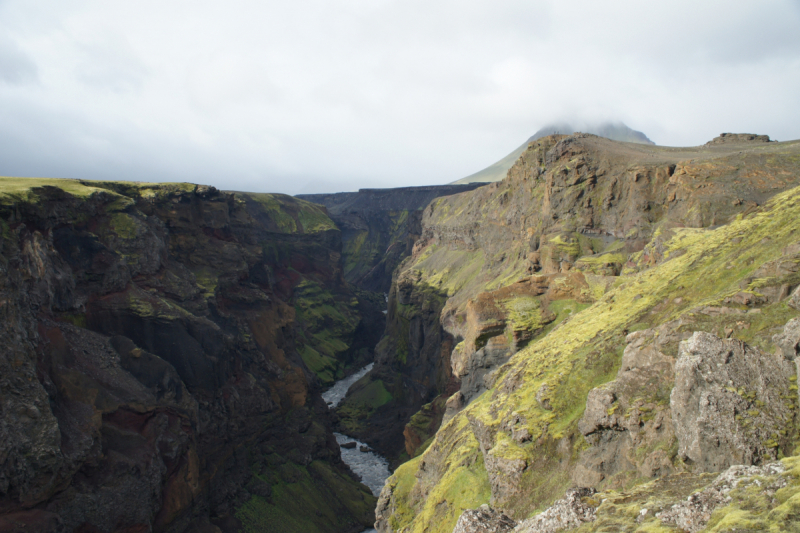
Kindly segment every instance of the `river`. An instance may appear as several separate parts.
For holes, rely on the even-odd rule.
[[[378,496],[386,480],[390,474],[388,461],[378,454],[372,451],[361,452],[360,447],[369,447],[364,443],[340,433],[334,433],[339,444],[355,442],[356,446],[352,448],[340,448],[343,461],[361,478],[363,483],[371,490],[374,495]],[[345,396],[349,387],[372,369],[373,364],[369,364],[354,374],[337,382],[327,391],[321,395],[330,408],[336,407]],[[374,533],[375,529],[367,529],[362,533]]]

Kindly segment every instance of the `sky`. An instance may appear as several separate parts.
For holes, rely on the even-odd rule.
[[[402,0],[229,0],[225,2],[198,0],[0,0],[0,175],[150,181],[190,181],[225,189],[292,194],[448,183],[480,170],[511,152],[538,129],[553,121],[622,121],[662,146],[700,145],[723,132],[760,133],[782,141],[800,137],[800,0],[671,0],[667,2],[573,0]]]

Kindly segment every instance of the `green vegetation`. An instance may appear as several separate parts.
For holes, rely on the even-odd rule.
[[[110,222],[110,226],[116,236],[128,240],[136,238],[139,233],[139,221],[130,215],[123,213],[116,213],[112,215]]]
[[[91,182],[68,179],[26,178],[0,177],[0,199],[3,203],[22,202],[32,203],[37,201],[39,197],[38,189],[50,187],[62,190],[72,196],[79,197],[88,197],[99,192],[108,192],[104,189],[96,186],[86,185]]]
[[[359,486],[321,461],[313,461],[306,468],[287,461],[277,467],[280,476],[253,475],[258,480],[272,487],[270,498],[254,495],[236,512],[236,516],[242,523],[245,532],[279,531],[289,533],[321,533],[338,530],[364,528],[369,522],[376,500],[363,485]]]
[[[332,230],[336,230],[336,226],[321,206],[306,201],[282,194],[258,193],[236,193],[244,198],[250,200],[260,207],[274,224],[274,229],[281,233],[315,233]]]
[[[309,369],[317,375],[324,384],[331,384],[340,377],[344,368],[343,356],[349,349],[352,336],[359,322],[359,317],[357,309],[358,301],[349,297],[338,296],[315,281],[304,280],[295,287],[293,302],[296,313],[296,322],[299,327],[302,345],[300,349],[301,356]]]
[[[522,518],[557,499],[569,485],[568,471],[585,443],[577,429],[589,389],[615,378],[627,333],[683,317],[686,330],[713,327],[713,317],[700,316],[693,310],[717,304],[740,291],[740,283],[766,262],[780,258],[783,250],[800,236],[800,187],[775,196],[765,207],[714,230],[674,229],[665,244],[668,260],[622,277],[609,292],[593,290],[598,302],[583,310],[573,302],[572,312],[567,319],[514,356],[498,373],[495,385],[444,426],[423,455],[397,470],[397,484],[410,483],[408,490],[396,492],[395,529],[406,527],[409,531],[450,532],[454,523],[437,515],[435,510],[460,507],[462,499],[452,493],[461,464],[481,461],[482,455],[476,442],[470,440],[469,419],[484,426],[494,442],[487,451],[494,457],[509,461],[524,458],[529,465],[518,484],[519,492],[510,500],[497,502]],[[766,348],[771,348],[771,334],[793,314],[783,303],[764,307],[759,314],[746,313],[733,335]],[[508,438],[504,426],[513,414],[523,418],[532,440],[523,444]],[[791,494],[773,512],[790,517],[800,502]],[[548,386],[551,409],[544,409],[534,398],[543,385]],[[439,465],[436,473],[423,473],[414,467],[423,463]],[[549,309],[558,314],[566,311],[567,303],[554,302]],[[738,519],[745,511],[731,510],[728,520]],[[725,522],[719,518],[713,527],[723,531]],[[653,523],[641,531],[659,530]],[[448,280],[455,273],[451,271],[441,277]],[[752,516],[758,509],[746,511]]]
[[[410,533],[421,533],[427,531],[452,531],[459,516],[466,509],[474,508],[488,502],[490,497],[490,486],[480,449],[465,418],[450,422],[440,430],[434,442],[423,454],[400,466],[386,483],[394,486],[395,501],[397,506],[390,520],[393,531],[399,531],[404,528]],[[429,486],[429,475],[418,476],[420,466],[434,455],[441,459],[447,458],[449,464],[439,482],[434,487]],[[431,492],[420,492],[418,485],[422,485]],[[447,435],[447,441],[441,440],[438,435]]]
[[[351,434],[358,434],[363,428],[363,422],[382,406],[390,402],[393,398],[382,380],[371,381],[369,376],[364,376],[351,387],[351,391],[336,410],[341,420],[341,425],[345,428],[345,432]]]
[[[543,326],[541,305],[539,299],[532,297],[518,297],[503,303],[507,313],[509,324],[514,331],[534,331]]]
[[[300,204],[300,208],[298,212],[298,218],[304,233],[314,233],[336,229],[335,225],[320,206],[301,200],[296,200]]]

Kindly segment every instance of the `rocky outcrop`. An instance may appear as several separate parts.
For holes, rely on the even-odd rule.
[[[516,526],[516,522],[511,519],[500,511],[494,510],[486,504],[477,509],[470,509],[463,512],[460,517],[452,533],[506,533],[514,530]]]
[[[800,281],[797,266],[797,206],[798,184],[797,143],[728,143],[707,147],[670,149],[617,143],[589,135],[545,137],[530,145],[502,182],[432,202],[424,211],[421,236],[408,259],[398,268],[396,280],[408,295],[424,290],[444,300],[436,317],[425,299],[391,301],[385,360],[402,353],[405,317],[426,315],[453,338],[453,350],[447,355],[452,373],[461,383],[458,392],[447,397],[444,423],[424,453],[396,469],[386,503],[393,529],[425,527],[432,531],[450,531],[463,510],[488,502],[517,521],[528,517],[533,510],[547,506],[571,484],[619,489],[699,468],[681,449],[686,420],[674,418],[670,401],[680,344],[696,332],[713,335],[722,343],[738,343],[767,357],[777,346],[772,339],[796,313],[790,300]],[[730,434],[742,434],[724,447],[762,445],[751,449],[753,462],[790,452],[784,435],[770,432],[782,423],[786,435],[795,435],[796,389],[783,373],[777,396],[761,397],[744,390],[741,403],[732,407]],[[540,307],[545,328],[530,328],[530,339],[508,335],[511,316],[501,292],[530,277],[545,276],[556,286],[572,277],[583,280],[569,296]],[[745,375],[777,377],[769,363],[756,362],[752,371],[731,371],[730,380],[745,383]],[[716,472],[739,459],[720,454]],[[780,368],[793,367],[781,354],[773,356]],[[776,403],[780,413],[761,408],[761,403]],[[469,481],[474,490],[458,491]],[[700,472],[690,479],[703,483]],[[654,519],[648,511],[641,521]]]
[[[781,475],[786,469],[782,463],[770,463],[761,467],[737,465],[729,467],[725,472],[720,475],[707,487],[689,496],[685,501],[675,504],[671,507],[654,515],[665,525],[674,526],[689,533],[695,533],[703,530],[709,522],[714,511],[727,505],[732,499],[730,492],[737,488],[745,490],[749,489],[769,499],[774,499],[776,492],[788,484],[788,480]]]
[[[662,351],[689,335],[677,333],[678,323],[628,334],[617,379],[589,391],[583,416],[578,423],[578,428],[590,446],[583,453],[572,475],[573,481],[579,486],[598,487],[604,481],[603,485],[620,486],[638,477],[649,478],[659,477],[673,472],[672,457],[669,451],[676,441],[668,403],[674,379],[675,360]]]
[[[228,194],[203,186],[64,181],[12,180],[0,180],[0,310],[2,314],[0,370],[0,527],[42,531],[210,531],[284,527],[288,530],[357,531],[369,524],[373,498],[342,463],[319,391],[319,380],[303,356],[308,348],[322,354],[328,345],[346,346],[359,320],[344,320],[353,299],[342,278],[339,234],[321,208],[283,196]],[[297,300],[302,288],[311,285],[330,299],[322,304],[332,311],[330,329],[303,331],[296,318],[309,310]],[[293,524],[304,497],[316,502],[318,513]]]
[[[492,291],[483,292],[467,302],[465,311],[466,323],[461,329],[465,338],[454,349],[451,355],[452,372],[461,382],[462,406],[491,387],[493,372],[554,322],[558,314],[549,309],[564,300],[588,304],[591,300],[588,284],[582,272],[560,274],[538,275],[523,278],[508,286]]]
[[[710,146],[731,143],[744,143],[751,142],[762,143],[771,142],[768,135],[747,134],[741,133],[723,133],[707,143],[706,146]]]
[[[793,308],[796,310],[800,310],[800,285],[792,294],[787,303],[788,306]]]
[[[790,361],[797,361],[800,351],[800,318],[796,318],[788,322],[781,333],[776,334],[773,338],[774,344],[778,347],[779,351],[784,358]],[[800,293],[800,287],[796,293]],[[791,301],[788,303],[791,305]]]
[[[521,533],[556,533],[562,531],[566,531],[577,528],[584,524],[595,521],[597,502],[588,503],[587,500],[597,492],[588,488],[574,488],[567,491],[565,497],[557,501],[550,507],[541,513],[520,523],[513,531]]]
[[[796,404],[790,392],[792,381],[797,379],[795,366],[779,355],[765,353],[737,340],[724,340],[708,333],[696,332],[688,340],[681,343],[675,369],[675,384],[670,397],[670,409],[679,446],[678,454],[692,469],[702,472],[721,471],[733,465],[752,465],[775,459],[780,455],[791,453],[794,436],[787,435],[786,428],[794,423]]]

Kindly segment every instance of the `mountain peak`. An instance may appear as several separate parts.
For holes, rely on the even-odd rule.
[[[564,122],[553,123],[541,128],[532,136],[528,139],[528,143],[548,135],[555,134],[562,134],[569,135],[577,132],[590,133],[613,140],[624,142],[655,145],[644,133],[632,129],[623,123],[619,122],[585,123],[572,124]]]
[[[543,137],[554,134],[562,134],[569,135],[579,131],[585,133],[589,133],[617,141],[651,145],[655,144],[643,133],[630,128],[622,122],[609,122],[598,123],[584,123],[572,124],[565,122],[555,122],[541,128],[524,143],[499,161],[478,172],[456,181],[452,184],[465,184],[479,182],[495,182],[504,179],[508,170],[520,156],[531,142]]]

